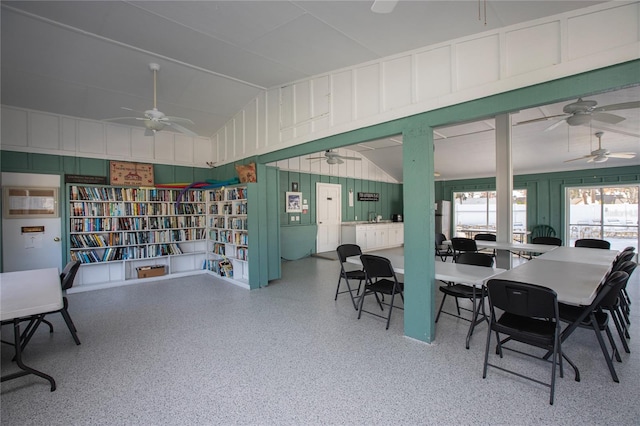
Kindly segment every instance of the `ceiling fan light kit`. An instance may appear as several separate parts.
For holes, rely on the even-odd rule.
[[[606,162],[609,158],[628,159],[635,158],[636,154],[633,152],[611,152],[607,149],[602,148],[601,139],[603,132],[596,132],[595,135],[598,139],[598,149],[593,151],[588,155],[564,161],[565,163],[574,161],[583,160],[587,160],[587,162],[600,163]]]

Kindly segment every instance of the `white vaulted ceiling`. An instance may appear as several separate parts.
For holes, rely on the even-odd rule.
[[[1,104],[77,117],[101,120],[124,115],[121,106],[144,111],[152,106],[153,92],[148,63],[157,62],[161,67],[158,77],[158,108],[168,115],[189,118],[196,123],[191,128],[201,136],[210,137],[262,91],[314,75],[457,38],[594,5],[602,1],[399,1],[391,14],[377,14],[370,11],[372,1],[1,1]],[[472,136],[458,136],[469,131],[465,126],[444,130],[436,144],[436,161],[447,161],[435,166],[442,174],[456,171],[446,147],[458,143],[478,143],[491,132],[476,133]],[[541,122],[522,127],[521,141],[529,149],[542,150],[546,143],[567,147],[567,130],[541,133],[548,124]],[[524,120],[557,113],[559,106],[550,106],[523,113]],[[624,124],[633,136],[640,133],[637,122],[629,118]],[[478,20],[479,5],[486,6],[486,26],[483,16]],[[599,104],[620,102],[613,94]],[[620,91],[620,98],[638,97],[637,90],[630,95]],[[575,157],[589,152],[588,148],[569,153]],[[602,141],[614,143],[612,133],[607,132]],[[536,166],[531,164],[522,166],[524,171]],[[492,126],[485,122],[474,126]]]

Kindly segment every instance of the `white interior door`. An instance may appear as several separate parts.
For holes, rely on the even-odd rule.
[[[38,269],[55,267],[60,270],[62,266],[61,222],[60,189],[60,176],[54,175],[15,173],[2,172],[2,187],[21,187],[58,188],[58,199],[55,200],[58,213],[58,217],[36,218],[6,218],[2,217],[2,248],[3,268],[4,272]],[[42,228],[44,232],[22,232],[33,230],[38,227]]]
[[[318,227],[316,252],[320,252],[335,251],[340,242],[341,220],[341,184],[316,183],[316,190],[317,222]]]

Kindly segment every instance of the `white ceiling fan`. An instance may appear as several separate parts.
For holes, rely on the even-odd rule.
[[[631,152],[613,152],[613,153],[606,149],[603,149],[601,145],[601,138],[604,132],[596,132],[595,135],[598,139],[598,149],[593,151],[588,155],[564,161],[565,163],[574,161],[583,160],[587,160],[587,162],[591,162],[598,163],[606,162],[609,158],[630,159],[635,157],[637,153]]]
[[[546,128],[545,131],[551,131],[565,122],[570,126],[590,125],[591,120],[609,124],[617,124],[624,120],[625,117],[605,112],[606,111],[623,110],[635,108],[640,108],[640,101],[635,101],[613,104],[597,107],[597,102],[593,100],[584,100],[580,98],[575,102],[568,104],[563,107],[563,114],[554,115],[521,122],[518,125],[558,118],[562,118]]]
[[[327,150],[322,157],[309,157],[306,159],[310,160],[325,159],[328,165],[341,164],[345,162],[342,160],[350,160],[361,161],[361,158],[355,157],[348,157],[340,155],[338,152]]]
[[[149,63],[149,70],[153,72],[153,108],[145,111],[138,111],[125,107],[120,108],[143,115],[143,117],[119,117],[104,120],[109,121],[132,120],[143,121],[146,128],[145,132],[145,136],[153,136],[157,131],[161,131],[166,127],[170,127],[188,136],[197,137],[196,133],[178,123],[194,125],[192,120],[186,118],[167,116],[157,109],[157,90],[156,86],[157,78],[157,73],[161,67],[156,63]]]

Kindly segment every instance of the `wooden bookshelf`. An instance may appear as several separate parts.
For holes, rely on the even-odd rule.
[[[206,208],[205,192],[201,190],[189,190],[104,186],[93,186],[70,184],[67,189],[69,207],[68,232],[68,259],[83,262],[75,285],[92,285],[113,283],[138,278],[137,267],[164,265],[168,275],[196,271],[200,272],[207,253]]]
[[[249,287],[249,237],[248,214],[248,186],[234,186],[210,190],[206,192],[207,204],[207,232],[208,242],[207,257],[204,267],[213,274],[232,281],[244,287]]]

